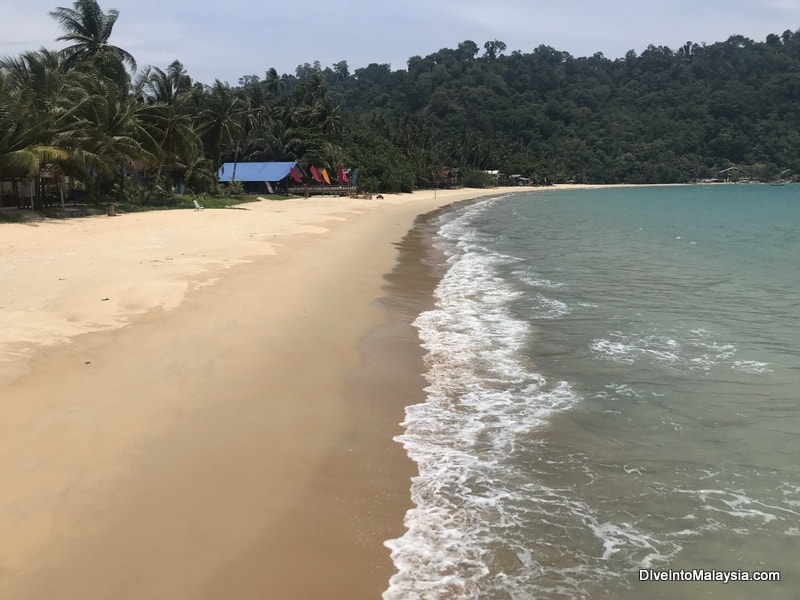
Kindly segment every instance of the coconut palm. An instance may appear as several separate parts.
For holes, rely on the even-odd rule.
[[[109,79],[96,78],[86,84],[92,97],[80,114],[80,118],[73,127],[69,139],[74,148],[73,156],[87,174],[87,182],[93,185],[99,184],[109,187],[116,180],[121,191],[125,176],[126,167],[134,169],[145,164],[154,164],[158,145],[145,118],[147,106],[140,102],[142,81],[138,81],[138,87],[120,89],[115,82]],[[88,177],[93,172],[97,177]]]
[[[0,169],[15,173],[17,177],[33,178],[38,186],[38,174],[45,165],[63,181],[64,168],[71,155],[70,145],[65,142],[76,119],[77,114],[88,98],[81,84],[82,76],[79,72],[64,72],[58,53],[43,49],[35,52],[25,52],[17,58],[7,58],[0,61],[0,73],[4,74],[2,97],[3,112],[0,141]]]
[[[340,131],[343,121],[343,116],[341,110],[338,106],[334,106],[326,94],[316,102],[312,107],[310,115],[314,128],[320,133],[326,137],[334,135]]]
[[[349,162],[348,156],[344,149],[341,146],[328,142],[323,143],[321,148],[324,160],[323,162],[324,166],[328,169],[331,174],[335,174],[340,166],[341,167],[347,166]]]
[[[197,147],[195,152],[187,155],[186,162],[175,166],[180,174],[187,187],[187,191],[194,193],[202,193],[210,190],[214,188],[217,182],[216,173],[213,169],[212,161],[204,156],[202,147]]]
[[[187,73],[181,61],[175,60],[164,71],[158,68],[151,68],[149,76],[144,86],[148,101],[174,106],[179,106],[186,103],[188,94],[192,87],[192,80]]]
[[[109,43],[109,39],[119,14],[117,10],[112,9],[105,13],[95,0],[76,0],[71,8],[59,7],[49,14],[57,20],[64,33],[56,40],[73,43],[60,51],[68,69],[91,59],[97,59],[102,65],[110,62],[126,63],[135,71],[136,62],[133,56],[125,50]]]
[[[194,129],[190,108],[192,82],[181,63],[176,60],[164,71],[158,68],[150,69],[143,86],[144,100],[147,106],[142,115],[143,121],[151,126],[151,134],[157,143],[157,166],[154,182],[159,183],[164,169],[175,169],[180,165],[186,166],[192,162],[202,146],[201,140]]]
[[[43,166],[49,162],[66,159],[69,153],[65,150],[47,142],[48,123],[37,116],[18,89],[11,86],[8,77],[0,71],[0,175],[16,178],[36,178]],[[3,199],[0,195],[0,205]],[[16,179],[14,183],[16,190]]]
[[[276,96],[281,94],[285,87],[285,82],[278,73],[275,68],[270,68],[266,73],[266,82],[267,89],[271,95]]]
[[[280,161],[297,160],[303,147],[303,137],[302,132],[287,126],[287,120],[277,117],[270,122],[268,127],[260,130],[251,137],[249,148],[246,158],[250,160],[276,160]]]
[[[215,80],[214,84],[206,89],[204,100],[204,105],[199,115],[201,133],[208,143],[206,149],[212,153],[215,170],[221,166],[223,153],[235,147],[239,147],[243,137],[243,130],[241,119],[246,107],[241,97],[226,83]]]
[[[272,93],[267,82],[258,82],[244,87],[240,92],[245,103],[245,107],[242,113],[242,124],[247,135],[258,131],[268,127],[275,116],[277,105]]]

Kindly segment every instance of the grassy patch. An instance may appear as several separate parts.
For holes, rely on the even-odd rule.
[[[16,209],[0,209],[0,223],[15,223],[22,222],[26,221],[24,211]]]
[[[106,210],[105,207],[101,207],[88,205],[83,205],[71,206],[67,205],[65,208],[57,207],[49,207],[42,209],[39,213],[42,217],[52,219],[65,219],[83,217],[105,214]]]
[[[255,202],[259,202],[261,198],[271,201],[280,201],[292,198],[292,196],[285,196],[274,194],[270,195],[252,194],[245,194],[238,196],[214,196],[180,197],[180,203],[177,208],[195,209],[193,201],[196,199],[204,208],[218,209],[221,208],[234,208],[238,205]]]

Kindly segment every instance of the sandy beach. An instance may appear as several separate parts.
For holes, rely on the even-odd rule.
[[[370,200],[322,198],[264,201],[226,210],[166,211],[0,226],[0,411],[0,481],[0,598],[378,598],[393,571],[384,540],[401,535],[413,465],[394,441],[406,405],[422,399],[421,367],[412,331],[391,318],[391,305],[379,300],[404,285],[396,266],[398,247],[418,216],[450,203],[512,190],[418,192]]]

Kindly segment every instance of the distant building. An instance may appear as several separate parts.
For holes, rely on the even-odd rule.
[[[248,191],[268,193],[278,187],[286,188],[286,180],[292,168],[296,166],[296,161],[289,161],[285,162],[249,162],[225,163],[220,167],[217,180],[221,183],[229,183],[233,181],[241,182]]]
[[[443,168],[439,174],[439,179],[437,183],[437,187],[447,189],[459,187],[459,168]]]

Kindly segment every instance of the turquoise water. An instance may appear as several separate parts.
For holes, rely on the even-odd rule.
[[[796,598],[800,583],[800,402],[800,187],[751,184],[546,191],[498,198],[455,209],[438,218],[436,244],[447,258],[445,275],[436,291],[436,309],[419,315],[415,323],[426,352],[427,402],[408,408],[401,442],[421,470],[411,487],[415,507],[406,515],[407,534],[388,543],[398,570],[383,598]],[[781,571],[781,583],[640,583],[640,570]]]

